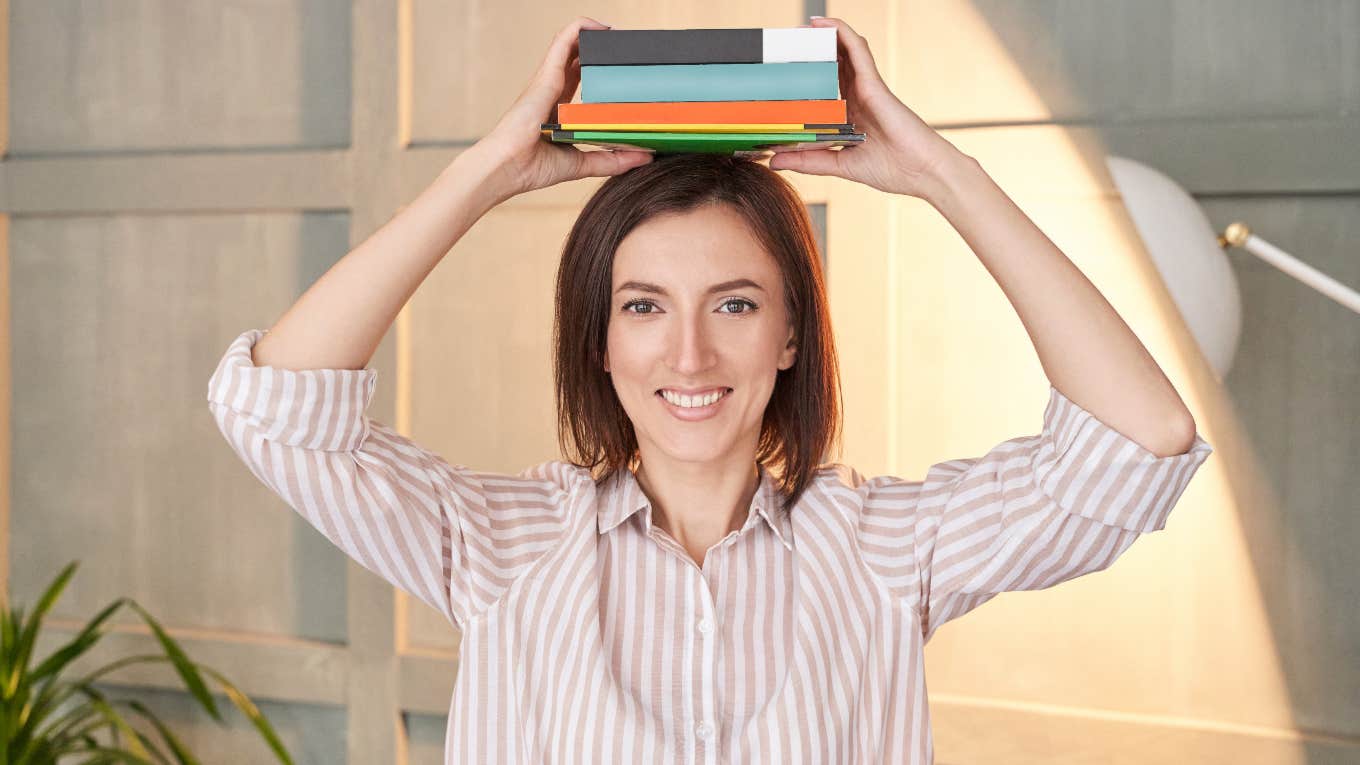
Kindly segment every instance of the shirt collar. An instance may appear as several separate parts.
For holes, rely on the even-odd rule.
[[[647,510],[643,517],[644,523],[651,524],[650,501],[642,490],[634,473],[625,466],[618,469],[603,485],[602,495],[597,513],[597,524],[601,536],[642,510]],[[771,476],[764,465],[758,465],[760,479],[743,528],[743,532],[754,523],[756,518],[763,519],[788,550],[793,551],[792,525],[789,511],[782,508],[781,503],[782,498]]]

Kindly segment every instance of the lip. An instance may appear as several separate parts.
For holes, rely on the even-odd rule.
[[[689,395],[691,396],[721,390],[730,390],[729,386],[710,386],[703,388],[692,388],[688,389],[682,388],[667,387],[657,390],[667,390],[682,395]]]
[[[708,406],[695,408],[686,408],[672,404],[663,397],[659,390],[654,395],[669,412],[678,419],[690,422],[705,420],[716,416],[731,394],[730,391]],[[707,390],[715,390],[711,388]]]

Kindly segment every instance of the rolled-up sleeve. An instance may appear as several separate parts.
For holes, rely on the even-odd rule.
[[[269,330],[250,329],[233,340],[210,379],[206,400],[222,434],[253,474],[329,540],[361,565],[439,611],[458,628],[490,606],[561,529],[558,503],[563,494],[550,478],[550,462],[514,477],[478,471],[449,462],[366,415],[376,385],[376,370],[324,369],[293,370],[253,364],[252,348]],[[539,545],[527,545],[512,530],[528,527],[543,531]]]
[[[925,640],[943,624],[970,611],[1003,591],[1042,589],[1110,566],[1140,534],[1161,529],[1195,472],[1213,450],[1198,432],[1187,452],[1161,457],[1104,423],[1051,386],[1041,434],[1006,440],[979,457],[932,464],[924,480],[916,483],[885,475],[865,482],[859,537],[867,564],[893,592],[919,611]]]

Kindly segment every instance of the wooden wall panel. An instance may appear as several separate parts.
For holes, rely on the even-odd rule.
[[[346,249],[348,219],[343,214],[16,216],[10,232],[13,309],[13,534],[24,543],[14,546],[13,592],[22,599],[33,598],[67,560],[80,559],[83,566],[56,611],[66,617],[89,614],[119,595],[133,596],[170,624],[217,630],[345,641],[344,556],[252,476],[224,443],[205,406],[206,378],[233,336],[280,313]]]
[[[217,3],[186,3],[175,0],[140,0],[112,3],[83,0],[16,0],[12,5],[10,150],[14,157],[176,149],[205,151],[251,147],[335,147],[349,144],[350,58],[350,4],[316,0],[239,0]]]
[[[900,4],[902,67],[895,82],[931,124],[955,126],[1007,122],[1135,122],[1148,119],[1211,121],[1248,117],[1353,115],[1360,104],[1360,4],[1344,0],[1292,3],[1273,0],[1209,0],[1202,2],[1099,0],[1056,2],[1049,0],[910,0]]]

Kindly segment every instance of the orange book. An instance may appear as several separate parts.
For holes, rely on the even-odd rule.
[[[651,123],[848,123],[846,101],[842,99],[818,99],[812,100],[762,101],[632,102],[580,103],[561,103],[557,105],[557,123],[621,123],[626,124]]]

